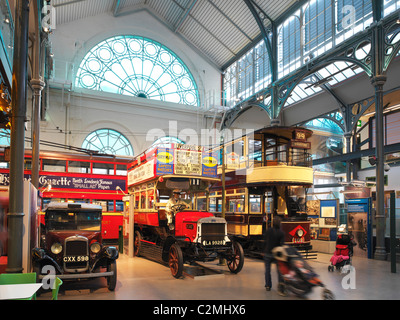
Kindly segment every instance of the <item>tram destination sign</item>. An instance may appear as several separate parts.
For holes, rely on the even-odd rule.
[[[294,140],[292,139],[290,142],[290,146],[291,148],[302,149],[311,149],[311,143],[306,141],[302,141]]]
[[[77,177],[54,175],[39,175],[39,187],[42,187],[49,183],[54,189],[81,189],[94,190],[111,191],[115,191],[118,186],[123,190],[127,189],[126,188],[126,181],[123,179],[111,179],[107,178],[87,177]],[[9,186],[9,173],[0,173],[0,186]],[[31,174],[24,174],[24,180],[29,181],[31,180]]]

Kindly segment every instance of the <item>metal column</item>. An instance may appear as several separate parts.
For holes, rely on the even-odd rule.
[[[386,260],[387,256],[385,245],[385,227],[386,223],[384,201],[384,164],[385,160],[384,151],[384,134],[383,99],[383,87],[386,81],[386,75],[384,71],[385,42],[383,29],[379,22],[380,22],[383,16],[383,0],[373,0],[372,2],[374,23],[372,29],[372,38],[373,62],[372,66],[373,74],[371,82],[375,89],[375,103],[376,119],[375,131],[376,135],[375,139],[376,147],[376,160],[377,158],[376,168],[376,245],[374,258],[380,260]]]
[[[344,135],[346,142],[346,154],[350,154],[351,152],[351,141],[352,133],[350,132],[345,132]],[[346,181],[349,182],[352,180],[351,171],[351,161],[350,159],[346,161]]]
[[[41,114],[40,116],[41,102],[41,92],[45,85],[44,81],[37,79],[32,79],[31,83],[33,90],[33,94],[34,104],[33,102],[32,125],[33,129],[32,132],[32,172],[31,181],[35,188],[39,190],[39,174],[40,166],[39,168],[40,136],[40,122]]]
[[[377,158],[376,168],[376,238],[375,259],[382,260],[386,260],[387,256],[385,245],[385,227],[386,223],[384,201],[384,164],[385,160],[384,155],[384,132],[383,109],[383,86],[386,80],[386,76],[377,76],[373,78],[372,83],[375,88],[376,123],[375,127],[376,131],[376,160]]]
[[[22,247],[23,225],[23,202],[24,196],[23,192],[24,170],[24,149],[25,129],[27,82],[28,33],[29,23],[29,0],[16,0],[14,45],[13,68],[11,103],[12,108],[11,125],[11,142],[10,165],[10,188],[9,192],[10,196],[9,203],[8,226],[8,233],[9,237],[8,246],[8,264],[6,272],[11,273],[18,273],[22,272]]]
[[[33,90],[32,126],[32,167],[31,182],[36,189],[39,189],[39,169],[40,134],[41,102],[42,91],[45,85],[43,74],[45,67],[45,61],[42,56],[46,53],[42,45],[40,19],[39,20],[40,15],[38,14],[38,18],[35,22],[35,37],[33,45],[32,56],[33,65],[32,72],[32,78],[30,82]],[[42,6],[39,1],[33,2],[33,8],[35,12],[40,13]]]

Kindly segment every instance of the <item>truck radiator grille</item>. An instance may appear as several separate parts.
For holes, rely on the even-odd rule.
[[[224,240],[225,236],[225,224],[223,223],[202,223],[201,226],[201,240]]]
[[[73,237],[71,238],[67,238],[65,241],[64,267],[66,271],[73,272],[81,272],[87,270],[89,264],[88,259],[89,258],[85,259],[85,257],[88,257],[88,240],[82,237],[78,238]]]

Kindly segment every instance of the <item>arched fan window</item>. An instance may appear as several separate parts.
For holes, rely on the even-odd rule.
[[[130,143],[126,137],[122,134],[114,130],[110,129],[99,129],[89,134],[85,139],[82,145],[82,148],[91,150],[96,151],[100,153],[107,154],[127,156],[133,156],[134,154],[133,149]]]
[[[162,137],[154,141],[150,148],[154,146],[161,147],[169,147],[169,145],[173,143],[176,144],[184,144],[186,143],[182,140],[175,137],[167,136],[163,137]]]
[[[142,37],[125,35],[110,38],[98,44],[89,51],[81,62],[76,78],[76,86],[84,88],[138,97],[177,103],[188,105],[199,106],[199,96],[197,86],[188,68],[176,54],[163,45],[153,40]]]

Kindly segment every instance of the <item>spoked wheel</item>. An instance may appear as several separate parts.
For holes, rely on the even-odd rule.
[[[140,232],[139,231],[135,231],[134,246],[134,256],[140,256],[141,242],[142,237]]]
[[[170,248],[169,252],[168,261],[169,266],[171,271],[171,273],[175,278],[179,278],[182,276],[183,270],[183,254],[181,249],[177,244],[173,244]]]
[[[228,268],[229,268],[230,272],[237,274],[238,273],[242,270],[244,263],[244,252],[242,246],[237,242],[233,242],[232,247],[232,254],[226,258]]]

